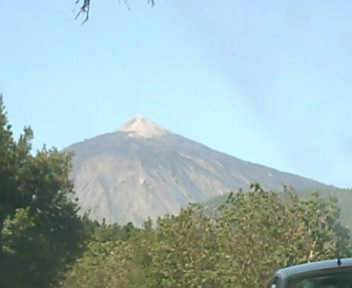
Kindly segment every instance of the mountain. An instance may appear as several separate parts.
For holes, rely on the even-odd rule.
[[[69,146],[66,150],[74,152],[72,177],[74,181],[76,192],[83,211],[90,210],[91,218],[109,223],[116,222],[123,224],[130,221],[138,225],[150,216],[152,219],[165,214],[173,214],[178,213],[180,208],[187,206],[189,202],[203,202],[215,197],[240,188],[247,189],[250,183],[257,182],[267,189],[282,190],[284,183],[300,190],[328,188],[329,187],[316,181],[241,160],[232,156],[213,150],[201,144],[178,135],[141,116],[137,116],[124,124],[119,130],[92,138]]]

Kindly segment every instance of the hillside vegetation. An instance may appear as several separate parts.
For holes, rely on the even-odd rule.
[[[300,198],[307,199],[312,199],[316,193],[317,194],[322,197],[331,198],[337,201],[337,205],[340,210],[340,217],[342,225],[343,225],[349,229],[352,234],[352,212],[351,208],[352,198],[352,190],[348,189],[342,189],[331,186],[327,188],[322,188],[315,190],[297,190],[285,188],[286,193],[281,194],[281,190],[277,193],[283,197],[284,197],[288,191],[292,194]],[[229,194],[212,198],[212,199],[204,203],[206,213],[211,216],[215,216],[218,212],[218,208],[225,202]]]
[[[265,190],[257,184],[253,184],[250,191],[230,194],[220,206],[213,217],[207,215],[202,204],[193,204],[176,215],[163,216],[154,223],[147,218],[142,228],[137,228],[131,223],[121,226],[116,224],[108,225],[91,221],[85,216],[78,216],[78,207],[74,200],[73,185],[69,178],[71,158],[70,154],[44,148],[32,156],[31,151],[32,131],[27,127],[19,140],[15,141],[0,98],[0,287],[13,288],[59,288],[132,287],[263,287],[276,268],[309,261],[351,255],[352,243],[347,229],[340,222],[340,210],[336,199],[322,196],[316,193],[305,199],[287,191],[279,193]]]

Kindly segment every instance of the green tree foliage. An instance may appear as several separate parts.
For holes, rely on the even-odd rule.
[[[134,226],[132,222],[127,223],[126,225],[112,224],[99,223],[98,221],[94,221],[87,219],[85,219],[87,229],[92,237],[91,241],[101,242],[116,241],[120,240],[125,241],[133,237],[140,232],[140,229]]]
[[[281,267],[323,259],[334,258],[339,254],[345,256],[351,255],[351,243],[346,230],[339,224],[339,210],[334,199],[320,198],[317,194],[306,200],[300,199],[289,192],[280,197],[277,193],[265,191],[258,185],[252,185],[252,191],[248,193],[240,192],[235,195],[230,195],[227,201],[221,208],[221,214],[217,222],[220,240],[224,245],[224,252],[227,258],[231,259],[223,268],[228,274],[232,273],[236,283],[241,282],[242,287],[248,286],[259,287],[265,284],[273,271]]]
[[[148,248],[152,237],[151,230],[143,230],[136,228],[130,223],[123,226],[115,225],[106,225],[93,222],[94,228],[93,235],[85,253],[74,265],[67,274],[65,280],[61,283],[61,287],[92,288],[99,287],[118,287],[122,288],[129,287],[135,287],[133,288],[143,287],[146,282],[145,277],[149,263]]]
[[[206,217],[202,205],[195,204],[181,211],[178,216],[168,216],[158,219],[156,228],[152,228],[151,221],[147,221],[142,229],[137,229],[122,241],[119,235],[115,240],[109,236],[107,241],[101,241],[102,237],[94,237],[85,255],[77,262],[67,277],[62,287],[135,287],[251,287],[264,287],[274,271],[281,267],[317,260],[351,255],[351,242],[346,229],[339,224],[339,210],[334,199],[322,198],[317,193],[306,199],[302,199],[289,192],[281,194],[264,190],[258,185],[253,185],[251,191],[247,193],[241,191],[230,195],[226,202],[220,208],[217,218]],[[102,230],[95,230],[100,236]],[[105,231],[103,235],[112,235]],[[120,226],[119,233],[123,231]]]
[[[25,128],[18,141],[13,140],[13,136],[0,95],[0,287],[29,287],[49,287],[56,279],[59,272],[79,253],[81,244],[86,235],[84,226],[77,214],[78,209],[76,204],[72,202],[73,194],[73,186],[68,176],[71,168],[71,155],[56,150],[43,148],[34,157],[31,153],[31,142],[33,134],[30,128]]]
[[[151,268],[150,281],[147,287],[224,287],[217,267],[219,260],[218,254],[220,241],[217,241],[215,228],[210,220],[203,212],[203,208],[199,205],[192,205],[187,210],[182,210],[178,216],[168,216],[158,221],[155,240],[152,244],[150,251],[151,261]]]
[[[128,269],[131,251],[131,247],[127,242],[113,241],[115,242],[110,241],[106,242],[92,242],[88,245],[88,249],[81,259],[78,260],[68,274],[66,281],[62,283],[62,287],[91,288],[98,288],[102,287],[109,288],[118,287],[122,288],[129,287],[128,274]]]

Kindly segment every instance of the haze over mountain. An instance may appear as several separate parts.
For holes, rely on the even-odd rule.
[[[107,223],[117,222],[123,224],[130,221],[140,225],[148,217],[154,218],[167,214],[177,214],[180,208],[187,206],[189,202],[204,202],[216,196],[240,189],[247,189],[251,183],[257,182],[267,189],[282,190],[284,183],[297,189],[313,189],[326,188],[327,186],[316,181],[241,160],[232,156],[213,150],[201,144],[178,135],[141,116],[137,116],[124,124],[119,130],[92,138],[69,146],[66,150],[74,152],[72,177],[74,181],[76,192],[83,211],[91,210],[91,218],[101,221],[105,219]]]

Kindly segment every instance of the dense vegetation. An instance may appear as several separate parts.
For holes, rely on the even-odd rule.
[[[252,185],[252,192],[231,194],[225,203],[220,208],[218,215],[215,219],[205,215],[203,207],[197,203],[182,211],[178,216],[167,216],[159,219],[154,230],[148,221],[143,229],[134,228],[130,230],[129,237],[120,238],[120,232],[113,226],[98,225],[96,236],[89,244],[86,252],[75,264],[61,287],[197,287],[263,287],[277,268],[294,264],[339,256],[347,256],[351,254],[351,243],[347,230],[339,224],[339,210],[334,200],[320,197],[316,194],[310,199],[303,200],[290,193],[286,193],[284,197],[279,197],[277,193],[265,191],[258,185]],[[100,233],[105,230],[108,237],[104,239]],[[117,238],[111,237],[115,229]]]
[[[251,192],[230,194],[214,216],[208,216],[201,204],[194,204],[180,211],[179,215],[159,218],[155,224],[149,219],[139,229],[130,223],[123,226],[99,224],[77,214],[78,208],[74,200],[73,186],[69,178],[71,155],[52,149],[44,148],[32,156],[30,143],[32,138],[32,131],[27,127],[18,141],[14,140],[3,105],[0,99],[0,287],[12,288],[17,287],[26,288],[57,287],[68,288],[121,287],[261,287],[267,282],[273,271],[280,267],[294,264],[339,256],[350,256],[352,246],[348,231],[340,223],[340,212],[336,200],[315,194],[308,198],[301,198],[291,192],[279,193],[264,190],[258,185],[252,185]]]
[[[33,135],[30,128],[25,128],[18,141],[14,141],[11,129],[7,119],[0,94],[0,287],[10,288],[15,287],[27,288],[32,287],[48,287],[57,281],[59,273],[82,251],[84,240],[88,237],[82,220],[77,216],[78,206],[71,201],[73,194],[73,186],[68,176],[70,169],[70,155],[60,152],[55,149],[49,150],[45,148],[37,152],[34,157],[31,153],[31,140]]]
[[[352,236],[352,212],[351,208],[352,198],[352,189],[343,189],[332,186],[324,189],[319,189],[319,191],[305,190],[294,190],[288,187],[284,187],[286,190],[290,190],[291,194],[303,199],[310,199],[314,198],[316,193],[318,193],[320,197],[326,198],[337,199],[337,204],[340,209],[340,218],[342,225],[349,229]],[[218,213],[218,209],[221,204],[226,201],[228,195],[222,195],[211,199],[205,203],[205,212],[209,215],[213,216]],[[280,196],[285,196],[281,192],[278,192]]]

